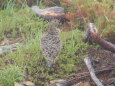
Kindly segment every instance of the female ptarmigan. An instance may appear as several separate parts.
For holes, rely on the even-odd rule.
[[[50,24],[48,30],[47,29],[46,33],[44,33],[41,39],[40,45],[41,49],[41,51],[42,51],[47,63],[47,66],[50,67],[54,64],[56,63],[54,62],[56,62],[61,50],[61,43],[59,35],[60,30],[61,29],[57,28],[59,23],[59,21],[55,19],[53,19]]]

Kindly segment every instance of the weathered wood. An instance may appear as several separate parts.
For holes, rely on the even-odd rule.
[[[16,50],[19,45],[19,43],[16,43],[14,44],[2,46],[0,46],[0,56],[2,56],[7,53],[12,52],[14,50]]]
[[[102,46],[103,48],[112,52],[115,53],[115,45],[105,40],[100,37],[97,29],[93,23],[89,23],[88,26],[87,30],[86,31],[85,38],[84,36],[84,41],[87,42],[92,41]]]
[[[87,56],[84,60],[85,63],[90,73],[91,77],[97,86],[104,86],[99,80],[96,76],[94,70],[94,69],[91,64],[90,58],[88,57]]]
[[[60,20],[62,23],[66,21],[69,21],[65,16],[64,8],[56,6],[44,9],[41,9],[37,6],[33,6],[31,9],[33,12],[37,14],[37,16],[41,17],[47,20],[56,19]]]

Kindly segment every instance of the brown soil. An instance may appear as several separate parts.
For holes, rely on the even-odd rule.
[[[92,64],[92,66],[93,66],[97,77],[101,80],[104,85],[105,86],[115,86],[115,54],[108,51],[101,49],[91,48],[89,49],[88,49],[86,53],[88,53],[89,56],[91,60]],[[71,82],[70,84],[72,85],[61,85],[64,86],[82,86],[82,85],[77,85],[76,83],[80,83],[83,82],[83,83],[84,84],[85,81],[85,83],[89,83],[91,85],[84,85],[83,86],[96,86],[96,85],[91,78],[87,68],[84,62],[80,62],[82,63],[77,65],[81,67],[81,70],[77,71],[76,74],[69,76],[65,77],[64,79],[68,81],[72,81]]]

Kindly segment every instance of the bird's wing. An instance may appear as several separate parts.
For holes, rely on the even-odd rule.
[[[40,42],[41,46],[41,49],[45,56],[48,57],[57,57],[59,55],[61,48],[61,46],[59,45],[61,45],[59,37],[52,36],[54,37],[45,37],[44,39],[44,36],[41,40],[41,44]]]

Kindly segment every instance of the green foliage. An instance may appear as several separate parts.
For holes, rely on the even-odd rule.
[[[17,34],[21,34],[18,36],[21,37],[24,41],[23,40],[23,45],[16,51],[6,55],[3,59],[0,59],[0,68],[4,67],[3,66],[7,68],[7,66],[11,64],[11,63],[6,64],[5,62],[10,59],[14,62],[13,63],[12,65],[15,65],[21,67],[25,72],[27,68],[29,71],[30,77],[29,79],[38,84],[41,86],[42,85],[47,85],[48,83],[51,79],[62,78],[62,77],[70,75],[77,71],[80,68],[75,66],[83,59],[81,55],[80,57],[79,54],[86,50],[88,46],[88,45],[82,42],[82,32],[76,29],[76,30],[69,32],[62,32],[60,35],[60,36],[62,40],[62,51],[56,64],[53,68],[48,68],[47,69],[45,60],[40,50],[40,39],[42,35],[42,32],[44,32],[46,27],[48,26],[48,23],[44,21],[40,18],[37,18],[34,14],[30,13],[30,11],[28,7],[21,9],[18,11],[14,11],[14,12],[11,16],[4,12],[8,10],[1,11],[1,15],[5,16],[1,19],[1,20],[0,24],[2,28],[0,31],[1,35],[1,38],[6,36],[8,33],[9,31],[12,36],[13,37],[17,37]],[[7,34],[4,34],[4,32],[7,32]]]
[[[115,5],[115,0],[66,0],[68,1],[64,0],[61,0],[61,2],[65,1],[67,3],[63,4],[62,2],[62,6],[68,11],[68,14],[67,14],[69,18],[72,21],[70,22],[74,22],[74,25],[78,27],[79,27],[79,29],[87,28],[85,27],[88,22],[91,22],[95,24],[99,31],[100,35],[104,38],[106,38],[106,39],[115,41],[115,30],[113,30],[115,27],[114,22],[115,24],[115,7],[114,3]]]
[[[32,14],[32,12],[28,9],[30,8],[25,8],[20,10],[19,11],[14,13],[10,15],[7,13],[7,9],[5,12],[5,9],[3,13],[3,11],[0,12],[1,14],[0,29],[1,27],[0,32],[1,34],[0,35],[1,39],[4,35],[7,35],[3,33],[6,32],[8,34],[12,34],[13,37],[16,37],[17,34],[21,36],[30,36],[31,34],[36,35],[34,34],[40,30],[38,29],[41,29],[45,27],[47,27],[48,24],[45,24],[47,23],[42,20],[44,19],[36,18],[36,16]]]
[[[66,49],[65,53],[66,51],[69,56],[69,54],[80,53],[87,48],[87,44],[83,42],[82,41],[83,32],[82,32],[78,30],[74,30],[70,32],[65,32],[67,33],[63,32],[62,35],[62,37],[61,37],[64,42],[63,44],[66,45],[62,48],[64,48],[65,51]],[[68,34],[69,34],[69,35],[68,36]]]
[[[26,73],[26,69],[28,69],[30,75],[29,80],[33,81],[35,83],[40,86],[46,86],[50,80],[58,78],[62,78],[69,75],[73,74],[81,68],[77,66],[83,59],[87,54],[86,55],[87,48],[90,46],[86,43],[82,42],[83,32],[77,28],[76,29],[68,32],[61,32],[60,37],[61,37],[62,45],[62,50],[58,60],[55,65],[51,68],[47,68],[45,60],[40,49],[40,39],[43,33],[48,26],[49,25],[47,21],[45,21],[41,18],[37,17],[36,16],[25,3],[19,8],[16,4],[16,2],[12,2],[12,0],[10,0],[6,5],[6,7],[2,10],[0,10],[0,39],[8,39],[10,38],[14,40],[14,38],[21,38],[23,41],[20,47],[15,51],[6,55],[2,58],[0,58],[0,82],[5,86],[13,86],[14,81],[23,80],[24,73]],[[85,14],[86,12],[86,16],[83,17],[79,16],[75,18],[74,17],[76,26],[83,25],[87,23],[89,21],[93,21],[99,29],[101,33],[103,37],[106,31],[107,35],[109,31],[112,33],[114,32],[113,28],[114,28],[113,24],[114,24],[113,16],[111,14],[111,18],[108,17],[111,12],[114,8],[109,9],[110,7],[108,6],[113,5],[112,0],[72,0],[73,5],[69,6],[68,6],[66,10],[71,11],[69,12],[77,11],[77,15]],[[96,10],[98,7],[105,11],[104,15],[100,16],[96,13],[99,12]],[[37,0],[39,4],[40,2],[41,4],[42,0]],[[60,4],[66,8],[67,7],[62,3]],[[6,35],[8,34],[12,35],[9,37]],[[54,0],[56,1],[54,2],[58,2],[58,0]],[[11,62],[6,62],[10,60]],[[63,1],[61,0],[59,0],[59,1]],[[104,1],[103,2],[103,3],[100,2]],[[97,44],[96,47],[98,47]],[[33,1],[36,2],[35,0]],[[104,28],[99,28],[102,27]]]
[[[82,58],[84,55],[79,56],[80,54],[81,53],[87,49],[88,45],[82,42],[82,32],[78,30],[73,30],[75,31],[67,32],[63,32],[61,33],[62,45],[63,45],[61,54],[60,55],[58,60],[54,66],[55,67],[49,68],[46,67],[46,63],[40,51],[38,54],[39,56],[36,55],[34,59],[36,58],[36,61],[35,59],[33,64],[33,61],[29,66],[28,68],[31,73],[31,80],[41,86],[42,85],[47,85],[47,81],[48,82],[53,79],[60,78],[70,75],[77,71],[80,68],[75,66],[79,63],[80,63],[83,58]],[[69,32],[69,36],[68,34]],[[43,81],[45,82],[42,82]]]
[[[46,63],[44,58],[40,50],[40,46],[39,45],[40,41],[39,40],[41,36],[42,32],[41,30],[36,34],[40,34],[39,35],[35,35],[37,36],[33,39],[31,39],[27,40],[27,43],[21,47],[16,51],[12,53],[5,56],[3,60],[2,58],[3,63],[1,63],[2,67],[5,60],[6,62],[9,58],[13,60],[15,65],[22,67],[23,70],[28,69],[29,71],[30,76],[31,74],[30,80],[36,83],[41,86],[42,85],[47,85],[50,80],[52,79],[61,78],[72,74],[78,70],[80,68],[75,66],[84,58],[82,58],[84,55],[83,56],[79,54],[81,53],[87,49],[88,45],[82,42],[82,32],[78,30],[75,30],[70,32],[62,32],[61,35],[63,47],[62,46],[62,51],[57,62],[54,67],[50,68],[48,68],[46,67]],[[6,67],[8,66],[4,64]],[[69,36],[68,34],[69,33]]]
[[[17,81],[22,81],[24,76],[24,71],[22,71],[22,70],[20,67],[16,66],[10,66],[6,69],[0,70],[0,81],[3,85],[4,86],[14,86],[14,82]]]

